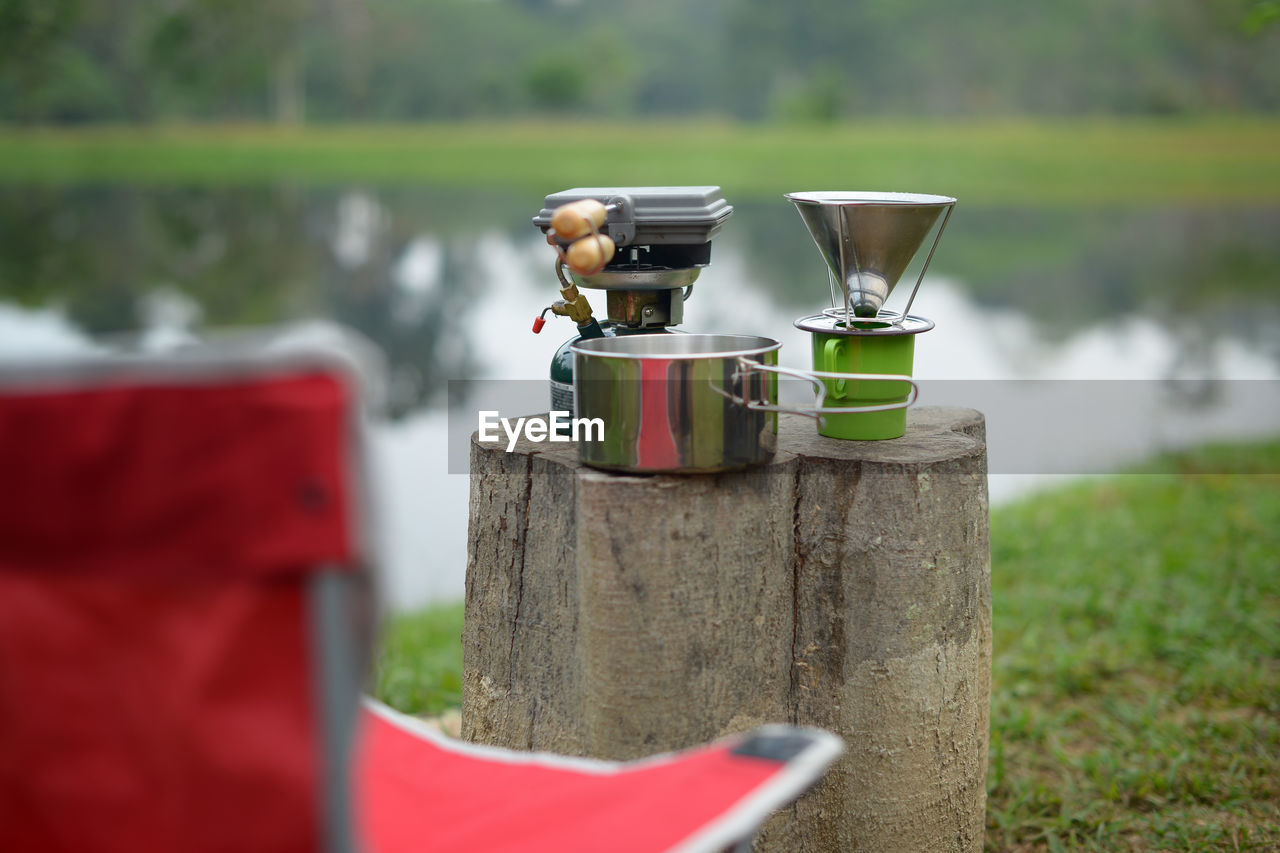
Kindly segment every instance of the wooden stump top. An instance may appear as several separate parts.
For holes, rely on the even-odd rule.
[[[581,465],[575,444],[521,441],[513,448],[473,441],[463,685],[463,737],[496,745],[623,760],[679,749],[771,721],[819,726],[843,737],[849,750],[817,789],[769,825],[760,849],[769,851],[936,850],[979,851],[983,840],[991,643],[985,427],[981,413],[959,407],[916,407],[909,410],[905,436],[887,441],[848,441],[819,436],[811,418],[780,415],[777,453],[770,462],[739,471],[705,474],[619,474]]]

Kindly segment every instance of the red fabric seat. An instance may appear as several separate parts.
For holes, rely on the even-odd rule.
[[[455,853],[474,851],[537,853],[681,851],[717,851],[750,837],[769,814],[804,792],[842,750],[834,735],[786,726],[768,727],[684,752],[624,763],[515,752],[461,743],[432,732],[419,722],[371,702],[365,711],[358,755],[358,825],[371,850],[387,853],[421,850]]]
[[[48,377],[8,376],[0,400],[0,850],[313,850],[319,847],[319,757],[306,579],[321,567],[339,571],[355,566],[347,465],[350,457],[353,391],[340,372],[314,365],[298,369],[194,365],[187,371],[147,363],[70,369]]]
[[[359,667],[367,662],[369,631],[356,382],[330,357],[249,358],[240,356],[137,360],[0,371],[0,851],[286,851],[711,850],[747,835],[768,813],[808,786],[840,750],[833,737],[790,729],[741,737],[679,756],[630,765],[510,753],[449,742],[370,700],[357,715]]]

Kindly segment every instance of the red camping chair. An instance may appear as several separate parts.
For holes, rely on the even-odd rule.
[[[262,358],[207,351],[168,360],[127,358],[0,371],[0,851],[500,851],[713,851],[749,839],[766,816],[810,786],[842,749],[831,734],[785,727],[766,728],[680,754],[624,764],[512,752],[452,741],[371,700],[358,701],[371,643],[373,606],[364,529],[356,384],[339,359],[319,353]]]

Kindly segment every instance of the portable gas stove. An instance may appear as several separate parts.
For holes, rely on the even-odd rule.
[[[533,223],[545,233],[550,244],[556,248],[555,273],[561,285],[561,299],[544,310],[534,323],[533,332],[541,331],[547,312],[570,317],[578,326],[578,335],[564,343],[553,356],[550,372],[552,410],[574,412],[573,355],[570,348],[575,342],[593,338],[668,332],[683,321],[683,307],[701,270],[710,263],[711,241],[734,211],[717,186],[645,187],[576,188],[548,195]],[[605,291],[607,320],[598,322],[580,289]]]

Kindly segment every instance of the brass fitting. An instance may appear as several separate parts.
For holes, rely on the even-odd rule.
[[[580,293],[575,285],[571,284],[567,287],[561,288],[560,292],[563,298],[552,304],[551,309],[554,314],[568,317],[580,325],[589,321],[592,317],[592,310],[585,296]]]

